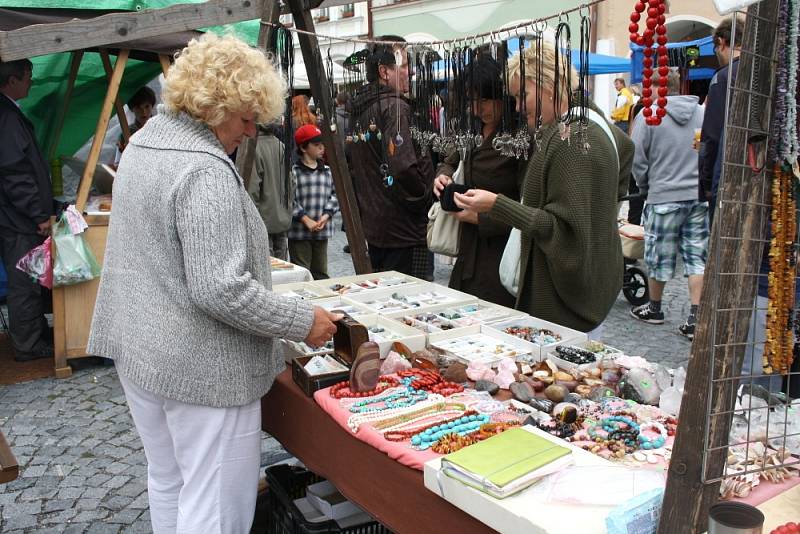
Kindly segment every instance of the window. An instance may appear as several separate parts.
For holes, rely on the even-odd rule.
[[[354,15],[354,4],[352,3],[348,3],[350,4],[345,4],[341,9],[341,18],[346,18],[353,17]]]
[[[325,7],[327,8],[321,8],[317,10],[317,15],[315,18],[317,22],[325,22],[329,20],[330,20],[329,8]]]

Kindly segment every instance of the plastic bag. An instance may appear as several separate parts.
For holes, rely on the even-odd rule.
[[[29,275],[32,279],[48,289],[52,289],[53,285],[53,272],[51,246],[52,240],[49,236],[42,244],[35,247],[19,260],[16,265],[17,269]]]
[[[73,234],[71,227],[63,214],[56,222],[53,228],[53,240],[55,244],[55,255],[53,267],[53,285],[57,287],[76,284],[92,280],[100,275],[101,269],[94,255],[86,242],[82,233]]]

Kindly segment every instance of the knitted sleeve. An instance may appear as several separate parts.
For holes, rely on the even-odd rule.
[[[246,225],[240,199],[240,185],[233,175],[223,176],[213,169],[206,169],[189,176],[181,185],[176,196],[176,225],[182,249],[185,274],[190,300],[207,314],[228,325],[253,335],[303,340],[310,330],[313,320],[313,310],[310,304],[301,300],[278,296],[253,277],[247,268],[247,244]]]

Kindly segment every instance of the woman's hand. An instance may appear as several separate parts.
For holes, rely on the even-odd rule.
[[[318,347],[324,345],[333,335],[338,330],[334,322],[341,319],[344,315],[332,313],[316,305],[313,309],[314,313],[314,318],[310,332],[305,339],[305,343],[312,347]]]
[[[485,213],[491,210],[496,202],[497,194],[485,190],[477,189],[469,189],[465,194],[455,193],[454,197],[455,204],[460,208],[477,213]]]
[[[434,193],[438,199],[441,195],[443,190],[448,184],[452,182],[452,178],[449,176],[443,174],[439,174],[436,178],[434,182]]]
[[[451,212],[454,217],[458,220],[463,223],[475,224],[476,226],[479,222],[478,213],[467,209],[457,212]]]

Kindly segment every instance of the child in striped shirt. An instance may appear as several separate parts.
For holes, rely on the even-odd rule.
[[[333,234],[333,224],[328,224],[338,209],[338,200],[335,193],[330,168],[322,162],[325,149],[321,139],[321,131],[314,124],[301,126],[296,132],[294,136],[299,158],[293,169],[295,193],[294,197],[292,226],[289,231],[289,250],[291,261],[296,264],[309,269],[314,279],[322,279],[329,278],[327,264],[327,248],[328,240]]]

